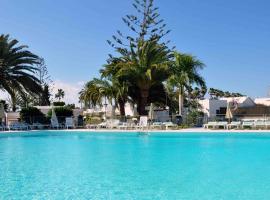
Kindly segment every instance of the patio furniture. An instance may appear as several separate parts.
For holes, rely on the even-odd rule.
[[[65,125],[66,129],[72,128],[76,128],[75,127],[74,121],[72,117],[66,117],[65,121]]]
[[[239,129],[241,126],[241,122],[239,121],[232,121],[229,125],[228,123],[228,127],[227,125],[228,129],[233,129],[234,128]]]
[[[204,128],[209,129],[209,127],[212,127],[213,129],[217,126],[217,122],[209,122],[206,124],[204,124]]]
[[[264,121],[260,120],[254,122],[254,126],[257,130],[258,127],[258,129],[263,128],[267,127],[266,126]]]
[[[172,129],[176,129],[178,127],[177,124],[172,123],[174,122],[164,122],[163,125],[165,126],[165,130]]]
[[[248,128],[253,128],[254,126],[254,121],[243,121],[242,126],[243,129]]]

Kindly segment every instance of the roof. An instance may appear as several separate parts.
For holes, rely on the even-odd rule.
[[[245,96],[243,97],[225,97],[227,98],[223,97],[225,98],[220,98],[220,100],[226,100],[228,102],[238,102],[236,103],[241,104],[248,100],[250,101],[250,100],[254,102],[250,97]]]
[[[256,98],[254,101],[255,103],[261,105],[270,106],[270,98]]]

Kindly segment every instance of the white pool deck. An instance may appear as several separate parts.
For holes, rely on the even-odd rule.
[[[186,133],[214,133],[212,134],[219,133],[266,133],[270,133],[270,130],[234,130],[218,129],[214,129],[194,128],[187,128],[189,129],[171,130],[129,130],[109,129],[62,129],[56,130],[58,129],[50,130],[44,130],[44,131],[53,132],[57,131],[58,132],[67,132],[65,131],[72,132],[87,132],[94,133],[92,132],[101,133],[136,133],[140,132],[159,133],[165,133],[163,134],[170,133],[177,133],[181,134]],[[43,130],[29,130],[25,131],[0,131],[0,134],[7,133],[29,132],[33,133],[42,131]]]

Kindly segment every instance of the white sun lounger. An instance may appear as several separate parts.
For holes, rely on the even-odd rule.
[[[209,122],[206,124],[204,124],[204,128],[209,129],[209,126],[211,128],[212,126],[213,129],[216,128],[217,124],[217,122]]]
[[[144,129],[148,128],[148,117],[146,116],[141,116],[140,119],[139,124],[135,127],[139,129]]]
[[[265,122],[260,120],[259,121],[255,121],[254,124],[254,126],[256,129],[259,128],[257,129],[261,128],[265,128],[266,126]]]
[[[265,126],[267,130],[270,126],[270,121],[265,121]]]
[[[254,126],[254,121],[243,121],[242,126],[243,130],[245,128],[253,128]]]
[[[163,124],[162,122],[152,122],[154,123],[150,126],[151,128],[152,129],[162,129],[164,125]]]
[[[228,122],[223,121],[221,122],[217,122],[216,127],[218,128],[223,127],[221,128],[227,129],[228,127]]]
[[[52,118],[51,119],[51,128],[55,128],[59,129],[60,127],[60,126],[57,119],[56,120]]]
[[[29,128],[28,124],[17,122],[13,122],[15,123],[11,123],[8,127],[9,130],[28,130]]]
[[[233,129],[234,128],[239,129],[241,126],[241,122],[239,121],[235,121],[231,122],[229,125],[228,123],[228,127],[227,125],[228,129]]]
[[[65,125],[66,129],[72,128],[76,128],[75,127],[74,121],[72,117],[66,117],[65,121]]]
[[[163,125],[164,125],[166,130],[171,129],[176,129],[178,126],[172,122],[164,122]]]

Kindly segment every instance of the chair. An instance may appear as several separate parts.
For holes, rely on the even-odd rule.
[[[121,123],[120,124],[120,120],[116,119],[114,119],[108,122],[110,123],[108,125],[110,129],[118,128]]]
[[[66,117],[65,121],[65,125],[66,129],[72,128],[76,128],[75,127],[74,121],[72,117]]]
[[[108,128],[108,122],[106,121],[104,122],[103,122],[97,125],[97,127],[98,129],[103,128]]]
[[[148,126],[148,117],[146,116],[141,116],[140,119],[139,123],[136,127],[136,128],[141,129],[147,128]]]
[[[213,129],[217,126],[217,122],[209,122],[206,124],[204,124],[204,128],[209,129],[209,127],[212,127]]]
[[[225,129],[229,128],[228,127],[228,122],[223,121],[221,122],[217,122],[216,125],[217,128],[223,127]]]
[[[228,123],[228,127],[227,125],[228,129],[233,129],[234,128],[239,129],[241,126],[241,122],[239,121],[232,121],[229,125]]]
[[[60,127],[60,126],[57,119],[56,120],[52,118],[51,119],[51,128],[55,128],[59,129]]]
[[[265,121],[265,126],[267,130],[270,126],[270,121]]]
[[[11,130],[28,130],[29,128],[28,124],[24,123],[16,122],[11,122],[13,123],[9,124],[8,129]]]
[[[245,128],[253,128],[254,126],[254,121],[243,121],[242,126],[243,130]]]
[[[171,128],[174,129],[178,127],[177,125],[172,122],[164,122],[163,125],[165,126],[165,130],[167,130]]]
[[[152,129],[162,129],[163,125],[163,123],[161,122],[152,122],[154,123],[150,126],[151,128]]]
[[[127,122],[123,122],[119,124],[118,127],[121,131],[122,128],[123,130],[127,130],[129,127]]]
[[[258,127],[260,129],[261,128],[265,128],[266,126],[265,122],[261,120],[256,121],[254,122],[254,126],[257,130]]]

